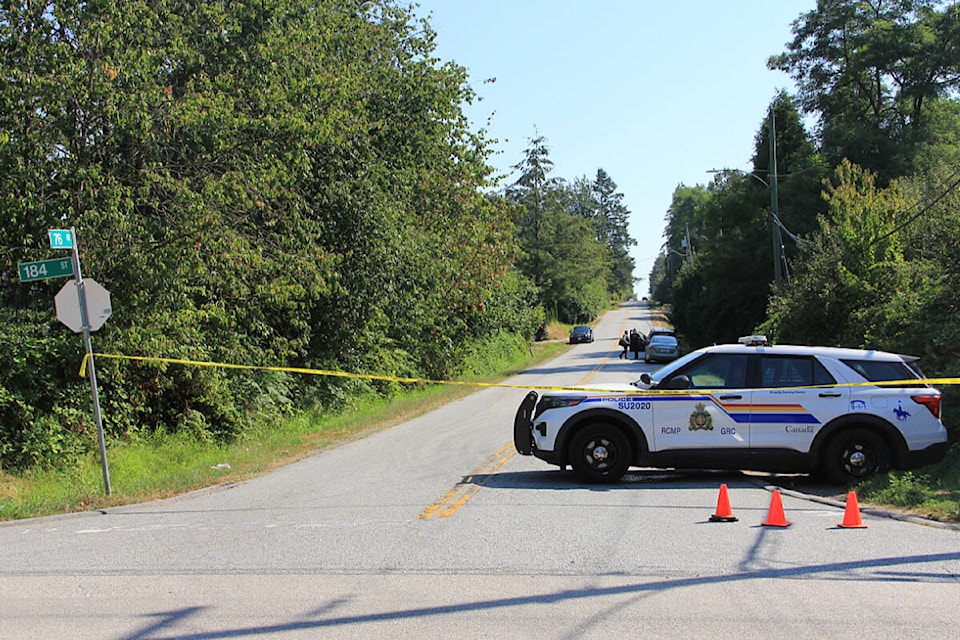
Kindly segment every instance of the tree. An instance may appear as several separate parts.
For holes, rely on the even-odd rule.
[[[817,8],[802,15],[793,25],[794,38],[785,53],[769,58],[768,67],[790,73],[798,85],[800,103],[805,110],[819,115],[822,150],[831,166],[844,158],[875,171],[882,182],[909,172],[917,147],[931,136],[927,126],[931,108],[938,100],[955,92],[960,84],[960,30],[957,26],[958,5],[934,0],[831,0],[819,2]]]
[[[610,252],[611,268],[608,284],[609,290],[625,297],[633,294],[633,271],[636,263],[629,254],[629,248],[637,244],[635,239],[630,236],[628,228],[630,212],[623,203],[623,194],[617,192],[617,185],[602,168],[597,170],[596,177],[590,186],[597,206],[595,227],[597,231],[598,240],[604,244]]]
[[[824,344],[855,347],[868,346],[877,318],[875,312],[908,288],[909,269],[905,268],[901,242],[896,226],[898,213],[905,209],[905,202],[896,182],[884,189],[879,189],[872,173],[845,161],[836,171],[836,184],[828,186],[825,196],[828,206],[828,213],[820,219],[820,229],[810,245],[803,247],[802,257],[794,276],[771,300],[763,330],[774,340],[804,344]]]
[[[500,315],[512,313],[525,288],[508,276],[516,253],[510,207],[483,194],[491,172],[487,140],[471,132],[461,106],[473,99],[465,69],[433,58],[435,32],[394,0],[280,0],[272,3],[183,0],[124,0],[120,2],[65,0],[56,2],[7,2],[0,5],[0,163],[3,277],[9,283],[14,263],[43,257],[47,228],[76,225],[87,272],[112,291],[114,314],[97,338],[103,351],[234,363],[444,376],[458,362],[465,328],[493,306]],[[292,380],[280,373],[233,373],[222,369],[107,363],[101,381],[109,431],[117,437],[153,430],[185,430],[200,437],[231,438],[264,407],[285,411],[300,401],[335,406],[350,394],[341,387],[358,383],[316,378]],[[0,422],[11,428],[0,432],[0,465],[51,459],[84,435],[75,414],[88,406],[73,364],[82,348],[49,316],[52,283],[2,287],[2,326],[30,326],[2,337],[16,348],[15,365],[0,375]],[[35,374],[52,382],[31,392],[22,384],[30,350],[53,355]],[[20,455],[29,442],[38,442],[37,451]],[[37,438],[19,427],[38,424]]]
[[[562,322],[585,322],[595,318],[611,298],[621,298],[632,292],[632,276],[633,262],[626,251],[633,242],[626,229],[628,212],[622,204],[622,195],[616,192],[616,186],[605,172],[598,170],[598,181],[591,182],[582,177],[571,183],[549,176],[553,166],[545,138],[539,137],[531,140],[522,161],[514,167],[521,173],[518,179],[506,189],[505,197],[516,209],[516,234],[524,255],[519,262],[519,269],[535,283],[540,294],[538,302]]]
[[[545,215],[542,229],[543,241],[542,261],[544,272],[547,276],[541,288],[545,306],[556,311],[557,319],[567,323],[582,323],[591,321],[599,315],[609,299],[606,283],[609,271],[608,256],[605,246],[595,240],[591,222],[562,209],[552,209]]]
[[[669,299],[673,302],[673,323],[692,346],[732,341],[749,332],[764,320],[768,297],[775,277],[774,260],[781,260],[782,268],[789,265],[781,256],[780,245],[792,259],[802,235],[815,228],[817,211],[822,209],[819,180],[823,169],[791,100],[781,92],[769,106],[776,125],[777,176],[772,175],[770,160],[770,120],[761,124],[756,135],[753,172],[720,171],[708,188],[677,189],[668,217],[667,264],[677,265],[676,258],[684,258],[683,268],[674,272]],[[772,213],[772,193],[773,179],[779,191],[776,219]],[[778,252],[774,255],[771,239],[777,237]]]
[[[692,256],[692,248],[689,243],[689,231],[692,224],[695,238],[697,231],[696,223],[702,216],[698,215],[710,196],[706,188],[701,185],[690,187],[678,185],[674,192],[666,216],[664,252],[662,258],[658,258],[650,275],[651,288],[650,292],[657,301],[671,303],[673,299],[672,286],[679,272],[683,260]]]
[[[922,358],[924,369],[928,375],[936,377],[953,375],[960,357],[960,326],[956,321],[956,313],[960,305],[960,217],[956,213],[960,204],[960,178],[955,160],[948,154],[948,162],[901,181],[900,186],[906,198],[915,204],[897,216],[896,234],[900,236],[908,274],[907,285],[891,296],[886,307],[875,311],[874,318],[884,321],[874,323],[872,333],[883,337],[886,344]],[[960,399],[956,387],[944,390],[954,403]]]
[[[529,140],[530,146],[525,150],[523,160],[512,167],[521,174],[518,178],[506,191],[507,200],[519,206],[516,210],[518,216],[515,220],[519,243],[525,254],[520,263],[521,269],[539,288],[547,283],[543,265],[542,254],[544,243],[542,236],[545,215],[557,193],[560,182],[549,176],[553,168],[553,163],[549,157],[549,148],[545,137],[539,136]]]

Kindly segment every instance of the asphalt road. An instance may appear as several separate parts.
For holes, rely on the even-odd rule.
[[[165,501],[84,514],[0,524],[0,638],[472,638],[598,638],[621,637],[750,638],[898,637],[955,638],[960,627],[960,531],[864,514],[865,529],[842,529],[843,505],[812,501],[793,491],[782,495],[789,528],[762,527],[771,502],[770,477],[754,474],[636,470],[615,486],[579,486],[569,474],[515,453],[511,440],[513,415],[526,390],[519,388],[486,388],[427,415],[292,464],[266,476]],[[646,309],[636,303],[606,315],[595,329],[597,340],[507,381],[513,385],[553,385],[632,380],[654,365],[618,360],[617,336],[630,327],[647,331]],[[711,523],[721,482],[727,484],[735,523]]]

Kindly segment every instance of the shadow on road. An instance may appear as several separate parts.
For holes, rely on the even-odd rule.
[[[589,484],[578,481],[572,471],[561,471],[555,468],[535,471],[501,472],[490,474],[477,474],[465,477],[462,483],[481,485],[488,489],[587,490],[606,492],[612,491],[633,490],[639,487],[665,489],[715,488],[720,483],[731,485],[754,485],[751,479],[738,471],[717,471],[703,470],[681,471],[654,469],[628,471],[619,482],[612,484]]]
[[[957,579],[955,574],[943,568],[944,563],[960,561],[960,552],[943,552],[836,562],[818,563],[782,568],[767,568],[715,575],[665,578],[647,581],[629,580],[624,584],[546,591],[520,596],[469,600],[461,603],[391,609],[334,615],[355,597],[348,594],[332,601],[318,602],[316,607],[296,619],[266,624],[246,626],[227,626],[218,630],[198,631],[196,621],[190,621],[204,610],[196,606],[147,614],[149,623],[126,638],[151,638],[162,632],[180,640],[258,637],[334,628],[348,629],[360,624],[384,623],[389,621],[422,620],[471,612],[489,611],[606,598],[660,593],[715,584],[730,584],[747,581],[836,577],[851,582],[857,581],[874,583],[889,582],[908,584],[928,583],[955,584]]]

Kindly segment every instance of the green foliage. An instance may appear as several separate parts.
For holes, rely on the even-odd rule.
[[[877,173],[882,183],[911,172],[916,151],[928,140],[931,110],[939,100],[954,93],[960,85],[956,4],[932,0],[897,0],[881,2],[839,1],[818,3],[817,8],[804,14],[793,24],[794,39],[783,54],[771,57],[767,66],[790,73],[798,85],[801,104],[809,112],[820,114],[823,149],[829,163],[835,165],[846,158]]]
[[[606,245],[610,254],[611,267],[607,280],[607,290],[623,299],[632,296],[634,292],[633,277],[635,262],[629,254],[630,247],[636,246],[637,241],[628,234],[630,212],[623,203],[623,194],[617,192],[617,185],[603,169],[598,169],[596,176],[590,187],[596,206],[596,211],[593,218],[598,239]]]
[[[671,319],[681,335],[694,347],[721,342],[731,342],[749,333],[764,320],[775,271],[774,234],[778,244],[790,238],[783,252],[789,259],[798,251],[799,236],[815,228],[817,208],[813,203],[822,187],[817,180],[823,169],[790,98],[780,94],[770,107],[776,121],[778,162],[776,184],[783,196],[776,199],[779,224],[775,224],[772,207],[769,123],[765,122],[757,133],[753,172],[719,171],[710,187],[678,187],[668,213],[666,253],[651,275],[655,299],[672,302]]]
[[[929,494],[927,490],[929,478],[915,476],[912,471],[900,473],[892,473],[883,478],[870,481],[863,495],[869,493],[870,499],[897,506],[914,506],[922,503]]]
[[[558,321],[568,323],[580,323],[594,320],[611,298],[622,299],[633,294],[633,261],[628,250],[635,242],[628,234],[629,211],[622,204],[622,194],[616,193],[616,185],[607,173],[601,169],[592,183],[582,178],[570,183],[549,176],[552,166],[545,137],[532,140],[523,160],[514,167],[521,175],[507,190],[506,197],[514,206],[517,238],[523,253],[518,267],[538,288],[538,302]]]
[[[825,196],[830,211],[821,220],[821,231],[806,253],[806,260],[799,263],[789,284],[783,286],[771,300],[769,318],[760,329],[773,339],[783,342],[881,348],[887,333],[884,329],[890,317],[889,308],[900,309],[893,317],[902,319],[916,311],[901,293],[915,290],[917,274],[912,274],[904,263],[900,241],[895,226],[897,212],[904,208],[904,201],[896,183],[885,189],[877,189],[872,173],[845,162],[837,171],[837,184],[828,186]],[[881,344],[876,344],[871,338],[881,337]]]
[[[487,198],[489,142],[470,130],[461,106],[474,100],[465,69],[433,58],[435,32],[394,0],[254,3],[126,0],[116,3],[67,1],[52,3],[7,2],[0,6],[0,64],[6,81],[0,91],[0,257],[5,283],[17,262],[47,258],[46,228],[75,226],[84,269],[112,293],[113,316],[93,340],[99,352],[219,363],[299,367],[439,378],[449,376],[464,347],[462,336],[472,326],[492,336],[503,327],[532,332],[531,311],[537,301],[509,274],[517,255],[512,210],[501,198]],[[151,433],[182,432],[213,443],[237,440],[257,416],[287,416],[297,405],[344,406],[353,394],[375,389],[390,395],[391,384],[289,379],[288,375],[117,360],[97,361],[107,432],[116,441]],[[0,379],[0,464],[11,467],[40,464],[84,450],[89,439],[79,368],[80,341],[50,319],[55,282],[2,287],[0,316],[22,326],[11,338],[18,360]],[[39,382],[23,385],[26,370]]]
[[[88,446],[95,447],[96,441],[90,437],[92,428],[84,417],[89,413],[91,402],[89,387],[78,375],[83,347],[73,335],[56,329],[52,314],[5,308],[0,310],[0,342],[6,346],[5,366],[0,369],[0,468],[67,465]]]
[[[888,473],[868,479],[858,487],[858,494],[865,500],[876,503],[891,505],[917,515],[943,521],[960,522],[960,467],[957,463],[960,450],[954,445],[943,462],[924,468],[921,472],[909,471]]]
[[[509,370],[519,362],[523,362],[529,355],[528,339],[521,334],[502,331],[482,339],[470,338],[465,340],[465,344],[462,350],[462,358],[457,367],[458,373],[457,379],[462,378],[468,380],[487,377],[500,372]]]

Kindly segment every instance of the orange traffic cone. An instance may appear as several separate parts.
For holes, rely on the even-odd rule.
[[[793,523],[786,521],[782,501],[780,490],[776,489],[773,492],[770,506],[766,522],[762,522],[762,526],[787,527]]]
[[[710,521],[715,522],[735,522],[739,519],[733,516],[729,499],[727,485],[721,483],[716,513],[710,517]]]
[[[842,528],[867,528],[867,525],[863,524],[857,498],[855,491],[848,491],[844,519],[838,526]]]

